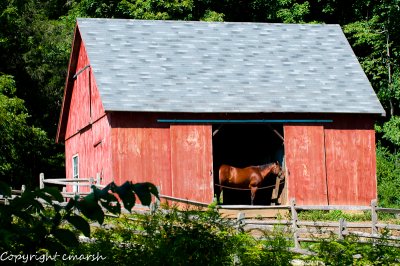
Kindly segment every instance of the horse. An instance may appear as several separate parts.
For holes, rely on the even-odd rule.
[[[271,174],[278,176],[282,181],[283,177],[283,172],[279,162],[274,162],[266,164],[257,166],[251,166],[243,168],[238,168],[228,165],[224,164],[220,166],[219,171],[219,181],[220,189],[217,195],[217,200],[219,203],[219,197],[221,193],[224,186],[229,187],[243,189],[249,188],[251,191],[251,205],[253,205],[255,196],[258,189],[259,189],[265,178]]]

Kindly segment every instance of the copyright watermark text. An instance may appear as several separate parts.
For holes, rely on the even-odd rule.
[[[98,261],[102,261],[106,259],[106,257],[101,255],[97,252],[96,254],[58,254],[57,252],[54,254],[43,254],[39,253],[31,254],[13,254],[7,251],[0,254],[0,262],[5,262],[5,261],[17,263],[21,263],[36,262],[43,263],[49,261],[55,261],[59,260],[66,261],[92,261],[90,262]]]

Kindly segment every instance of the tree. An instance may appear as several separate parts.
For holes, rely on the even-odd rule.
[[[27,166],[31,163],[36,163],[40,157],[40,153],[44,148],[43,144],[46,143],[47,137],[45,132],[38,128],[28,125],[27,121],[29,116],[24,105],[24,101],[14,95],[16,91],[14,78],[9,75],[0,75],[0,160],[0,180],[7,181],[16,185],[20,185],[27,180],[23,180],[23,176],[32,176],[31,168]]]

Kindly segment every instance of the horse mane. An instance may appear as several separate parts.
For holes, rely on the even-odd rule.
[[[276,162],[273,162],[269,163],[261,165],[258,166],[260,170],[261,171],[262,171],[268,167],[272,166],[272,165],[276,164]]]
[[[263,165],[259,165],[258,168],[260,172],[260,173],[262,176],[264,178],[269,175],[269,172],[270,174],[272,170],[274,166],[274,165],[278,165],[278,166],[280,165],[276,162],[271,162],[273,163],[268,163]]]

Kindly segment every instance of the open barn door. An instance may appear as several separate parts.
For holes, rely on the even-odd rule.
[[[295,198],[297,204],[308,205],[328,205],[327,183],[326,176],[325,157],[324,128],[322,125],[284,125],[285,145],[285,157],[287,172],[286,178],[288,187],[288,198]]]
[[[170,125],[170,132],[171,146],[172,196],[174,197],[207,203],[211,203],[213,199],[213,180],[212,139],[212,125]]]
[[[235,124],[220,124],[214,125],[213,132],[213,149],[214,171],[214,180],[217,193],[220,189],[219,174],[219,167],[224,164],[239,168],[256,165],[261,165],[278,161],[282,166],[284,157],[283,146],[283,129],[282,124],[274,124],[272,125],[264,123],[255,124],[243,123]],[[261,185],[255,196],[254,205],[264,205],[281,204],[280,199],[284,185],[284,181],[277,183],[277,179],[274,175],[272,178],[266,178]],[[246,186],[246,190],[231,188],[224,186],[222,194],[222,205],[250,205],[251,201],[250,190]]]

